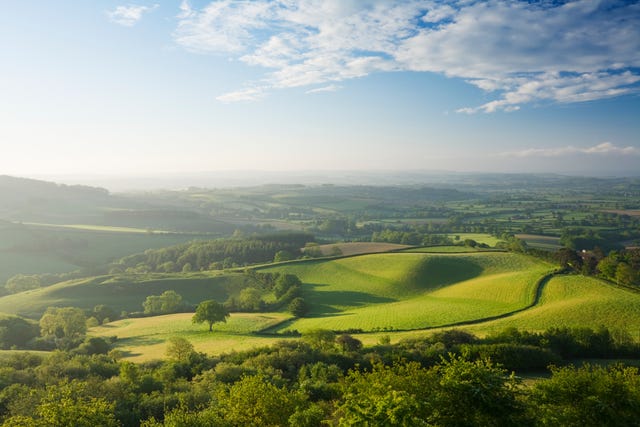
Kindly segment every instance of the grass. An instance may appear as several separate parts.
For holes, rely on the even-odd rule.
[[[232,349],[238,351],[275,343],[279,338],[252,335],[256,332],[286,320],[290,316],[280,313],[233,313],[226,323],[217,323],[213,325],[214,331],[209,333],[207,324],[193,324],[191,320],[193,313],[181,313],[169,315],[135,319],[126,319],[113,322],[106,325],[90,328],[89,336],[108,337],[117,336],[116,348],[124,353],[128,361],[139,362],[163,358],[166,348],[166,342],[170,337],[177,336],[184,337],[192,343],[197,351],[213,355],[228,352]]]
[[[530,234],[516,234],[515,237],[522,240],[529,246],[535,248],[549,250],[556,250],[562,247],[560,243],[560,238],[558,237]]]
[[[141,311],[143,301],[150,295],[158,295],[167,290],[174,290],[180,294],[185,301],[195,304],[206,299],[226,300],[233,289],[243,284],[248,279],[245,275],[237,273],[218,274],[214,273],[193,273],[188,275],[180,274],[114,275],[102,276],[64,282],[48,287],[0,297],[0,312],[12,314],[20,314],[27,317],[39,318],[48,306],[71,306],[90,309],[99,304],[104,304],[119,312],[123,310],[128,312]]]
[[[550,265],[521,255],[502,253],[483,253],[440,255],[412,253],[395,253],[364,256],[327,261],[307,262],[265,269],[269,271],[283,271],[298,275],[304,283],[304,295],[312,307],[311,316],[284,324],[274,329],[281,332],[295,329],[302,332],[317,328],[325,328],[337,330],[360,329],[365,331],[386,330],[400,330],[433,327],[497,315],[519,309],[533,302],[536,281],[550,270]]]
[[[473,331],[487,332],[512,327],[535,331],[541,331],[551,327],[567,326],[572,327],[589,327],[596,328],[603,325],[611,329],[625,329],[637,337],[640,332],[640,293],[624,289],[595,278],[576,275],[554,276],[544,287],[540,304],[533,308],[510,317],[468,327]]]
[[[343,256],[348,256],[362,254],[387,252],[410,247],[411,246],[390,243],[370,242],[346,242],[344,243],[340,243],[321,245],[313,247],[318,249],[326,256],[334,255],[335,248],[338,248]]]
[[[119,233],[143,233],[148,234],[159,233],[164,234],[168,233],[167,231],[128,227],[99,225],[81,224],[60,224],[38,223],[33,223],[27,222],[23,225],[35,226],[36,227],[72,229],[92,231],[112,232]]]
[[[92,229],[58,228],[31,226],[20,224],[0,224],[0,285],[15,274],[59,273],[72,271],[82,267],[103,265],[113,260],[149,249],[165,247],[194,240],[198,235],[189,234],[126,232],[114,232],[112,227],[108,227],[112,231],[105,231],[103,227],[97,226]]]

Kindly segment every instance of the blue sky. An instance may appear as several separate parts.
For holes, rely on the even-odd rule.
[[[22,1],[5,3],[0,14],[0,173],[26,176],[87,174],[131,175],[230,170],[299,171],[306,170],[423,170],[605,174],[640,174],[640,3],[609,1],[454,1],[328,0],[67,1]]]

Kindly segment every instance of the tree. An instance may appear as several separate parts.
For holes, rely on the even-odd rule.
[[[80,308],[70,307],[59,308],[55,307],[48,307],[39,322],[42,336],[54,336],[57,338],[78,338],[84,336],[86,332],[86,317],[84,313]]]
[[[144,313],[149,314],[168,314],[177,312],[182,306],[182,296],[171,290],[167,290],[159,296],[155,295],[148,296],[143,303]]]
[[[240,292],[238,300],[240,309],[247,311],[260,311],[264,307],[264,303],[261,297],[262,297],[261,292],[257,289],[253,287],[249,287],[244,289]]]
[[[601,367],[586,365],[579,368],[572,367],[552,368],[552,375],[551,379],[536,383],[531,393],[531,401],[541,425],[585,426],[589,425],[618,426],[637,425],[640,414],[640,378],[638,368],[617,366],[609,367]]]
[[[307,314],[309,310],[309,306],[307,302],[301,297],[297,297],[291,301],[291,302],[288,306],[288,311],[297,317],[303,317]]]
[[[362,342],[348,334],[342,334],[336,338],[336,343],[341,347],[343,351],[348,352],[359,351],[362,347]]]
[[[178,336],[168,338],[167,347],[165,352],[168,357],[175,360],[180,361],[187,361],[190,354],[194,352],[194,347],[192,343],[185,338]]]
[[[309,343],[313,347],[319,349],[329,349],[333,347],[335,343],[336,334],[333,331],[325,329],[314,329],[310,330],[303,335],[303,339]]]
[[[205,300],[198,305],[195,313],[192,319],[192,323],[200,323],[207,322],[209,325],[209,331],[212,332],[212,325],[217,322],[226,322],[226,320],[229,316],[227,309],[221,304],[213,300]]]

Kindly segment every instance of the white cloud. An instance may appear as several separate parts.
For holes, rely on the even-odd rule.
[[[306,93],[311,94],[316,93],[329,92],[333,92],[337,91],[342,88],[341,87],[341,86],[333,84],[330,85],[313,89],[307,91]]]
[[[493,99],[483,105],[460,108],[463,113],[514,111],[526,104],[540,102],[581,102],[638,92],[640,60],[640,3],[611,0],[576,0],[566,3],[489,0],[485,1],[459,0],[442,1],[436,0],[263,0],[245,1],[217,0],[196,11],[184,0],[174,36],[177,43],[192,51],[222,53],[267,70],[261,80],[250,83],[252,87],[261,87],[264,92],[280,88],[333,84],[373,73],[398,70],[430,72],[463,79],[488,93]]]
[[[640,149],[631,146],[623,147],[619,147],[609,142],[605,142],[591,147],[579,147],[571,146],[551,148],[533,148],[512,152],[508,152],[498,153],[497,156],[502,157],[514,157],[518,158],[535,157],[559,157],[576,154],[593,155],[640,155]]]
[[[112,11],[108,11],[107,15],[112,22],[129,27],[133,26],[142,19],[143,14],[150,12],[157,8],[159,4],[155,4],[152,6],[130,5],[123,6],[125,5],[118,6]]]
[[[228,93],[221,95],[216,98],[219,101],[226,103],[240,102],[255,101],[261,99],[264,95],[264,89],[259,87],[254,87],[252,88],[248,88]]]

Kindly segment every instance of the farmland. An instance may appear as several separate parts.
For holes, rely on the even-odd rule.
[[[527,177],[494,178],[485,176],[440,187],[411,185],[403,187],[270,185],[232,189],[194,188],[115,196],[104,190],[55,186],[35,182],[21,183],[32,190],[5,192],[6,204],[0,207],[0,278],[7,280],[0,303],[0,337],[4,408],[0,420],[40,417],[29,400],[42,395],[38,409],[67,396],[82,396],[83,402],[110,402],[108,414],[124,425],[170,425],[178,418],[193,425],[225,425],[205,417],[250,393],[260,393],[250,399],[250,406],[278,394],[307,406],[275,425],[318,425],[343,410],[347,391],[365,377],[393,375],[415,388],[415,375],[481,371],[504,383],[508,377],[493,361],[520,374],[554,379],[547,366],[588,358],[640,359],[639,253],[621,247],[640,238],[639,218],[628,214],[637,208],[633,181],[613,186],[598,181]],[[192,322],[195,308],[214,307],[213,328]],[[568,373],[572,376],[596,375],[587,369]],[[618,375],[617,371],[597,371],[597,375]],[[530,382],[524,390],[536,389],[538,382]],[[457,401],[457,391],[444,401]],[[365,396],[377,389],[366,385]],[[571,192],[561,187],[571,181]],[[276,405],[279,414],[286,402]]]

